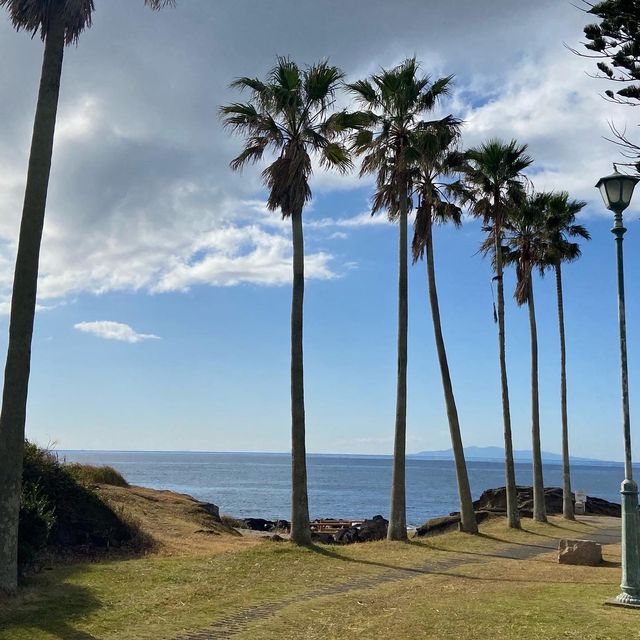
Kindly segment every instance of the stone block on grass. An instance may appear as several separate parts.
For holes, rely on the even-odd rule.
[[[581,540],[561,539],[558,545],[558,562],[562,564],[592,566],[596,566],[602,563],[602,548],[600,544],[589,540]]]

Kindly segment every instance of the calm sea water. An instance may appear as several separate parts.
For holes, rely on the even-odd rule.
[[[221,512],[241,517],[290,518],[290,457],[286,454],[157,452],[116,452],[62,451],[59,456],[67,461],[110,465],[120,471],[131,484],[186,493],[219,506]],[[357,518],[388,514],[391,473],[391,458],[385,457],[309,455],[308,462],[310,517]],[[407,519],[409,525],[418,526],[428,518],[446,514],[458,508],[453,462],[407,459]],[[619,503],[619,489],[623,474],[622,466],[591,466],[574,464],[572,468],[573,489],[585,489],[588,494]],[[474,500],[484,489],[505,485],[503,464],[491,462],[468,462],[468,470]],[[561,467],[557,465],[544,465],[545,486],[561,486]],[[517,484],[531,484],[531,464],[516,464]]]

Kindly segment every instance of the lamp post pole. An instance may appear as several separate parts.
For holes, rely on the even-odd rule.
[[[628,382],[623,253],[623,239],[626,229],[623,224],[623,211],[629,206],[634,189],[640,178],[619,173],[614,163],[614,173],[600,179],[596,185],[600,191],[606,207],[614,213],[614,225],[612,229],[616,243],[619,329],[624,445],[624,479],[621,484],[622,544],[622,572],[621,593],[609,603],[625,606],[640,607],[640,516],[638,512],[638,485],[633,479]]]
[[[624,279],[623,238],[626,231],[622,218],[622,209],[618,208],[614,210],[614,225],[611,231],[615,236],[617,260],[618,305],[620,344],[622,398],[624,442],[624,467],[625,477],[621,485],[622,521],[622,573],[621,592],[616,599],[620,604],[640,606],[640,570],[638,506],[638,485],[633,479],[630,424],[627,357]]]

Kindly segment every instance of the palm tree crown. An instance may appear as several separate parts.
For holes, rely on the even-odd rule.
[[[52,17],[61,15],[57,11],[62,11],[64,24],[65,42],[69,44],[77,42],[82,32],[91,27],[93,10],[95,9],[94,0],[0,0],[0,7],[7,7],[12,23],[16,29],[31,32],[34,36],[39,32],[42,40],[45,40],[50,28]],[[159,9],[166,5],[175,5],[175,0],[144,0],[146,5],[155,10]]]
[[[439,125],[452,126],[458,122],[451,115],[439,121],[424,122],[420,118],[434,108],[439,99],[447,95],[452,76],[441,78],[432,83],[429,75],[420,75],[418,61],[411,57],[393,69],[383,70],[367,79],[347,85],[363,109],[358,114],[358,129],[352,140],[354,151],[363,157],[360,173],[364,175],[369,173],[376,174],[377,187],[372,204],[372,214],[386,208],[391,218],[398,214],[400,203],[398,194],[409,178],[411,138],[417,131],[433,129]]]
[[[547,259],[550,264],[556,264],[560,262],[570,262],[579,258],[581,254],[579,243],[570,241],[573,238],[581,238],[585,240],[590,240],[590,235],[587,229],[582,225],[574,223],[576,216],[586,206],[586,202],[577,200],[570,200],[568,192],[556,192],[548,194],[547,211],[545,223],[547,238]]]
[[[456,189],[455,185],[443,182],[444,178],[460,170],[465,156],[453,147],[460,137],[460,121],[453,121],[435,131],[422,131],[413,137],[410,156],[416,156],[411,178],[417,201],[412,250],[414,262],[422,258],[426,249],[427,225],[452,223],[456,228],[462,225],[462,210],[448,196],[448,192]]]
[[[514,297],[519,307],[529,302],[532,287],[532,274],[536,267],[542,276],[548,266],[547,255],[547,244],[545,223],[547,219],[545,215],[549,200],[548,194],[542,193],[536,193],[527,196],[524,201],[510,211],[505,224],[505,263],[514,264],[516,271],[516,287],[514,293]]]
[[[251,91],[250,101],[221,107],[220,112],[226,126],[234,132],[242,133],[246,139],[244,149],[230,164],[236,170],[249,163],[257,163],[269,150],[277,155],[276,160],[265,169],[262,175],[269,192],[267,206],[272,211],[280,209],[284,218],[300,211],[311,197],[308,181],[312,171],[311,154],[318,154],[322,166],[335,168],[344,172],[352,166],[349,154],[338,138],[344,129],[346,113],[342,112],[330,113],[336,91],[344,76],[339,69],[324,61],[302,70],[291,59],[280,57],[265,82],[258,79],[243,77],[232,83],[232,87]]]
[[[507,143],[496,139],[492,139],[466,152],[465,180],[467,189],[463,192],[464,201],[469,203],[471,212],[482,219],[485,224],[495,224],[499,230],[502,226],[503,210],[508,202],[522,199],[524,193],[522,173],[534,160],[526,154],[527,144],[519,145],[514,139]]]

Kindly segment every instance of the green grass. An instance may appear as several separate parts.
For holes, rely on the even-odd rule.
[[[483,525],[480,537],[456,533],[405,543],[371,543],[342,547],[297,548],[288,543],[265,542],[209,555],[163,557],[155,555],[133,560],[117,560],[57,567],[29,579],[17,600],[0,603],[0,640],[88,639],[117,640],[158,640],[174,638],[186,630],[199,630],[234,613],[264,603],[282,603],[270,617],[250,623],[238,638],[320,638],[365,637],[381,634],[389,638],[563,638],[598,640],[640,637],[638,613],[602,607],[603,599],[616,594],[620,571],[614,555],[608,565],[596,568],[558,566],[548,555],[527,561],[496,559],[495,552],[514,544],[547,544],[555,537],[587,537],[591,528],[580,524],[539,525],[526,520],[524,531],[509,531],[500,519]],[[290,600],[331,584],[340,584],[393,571],[397,568],[418,567],[451,558],[464,560],[465,564],[432,573],[409,573],[400,580],[328,597],[316,597],[297,604]]]

